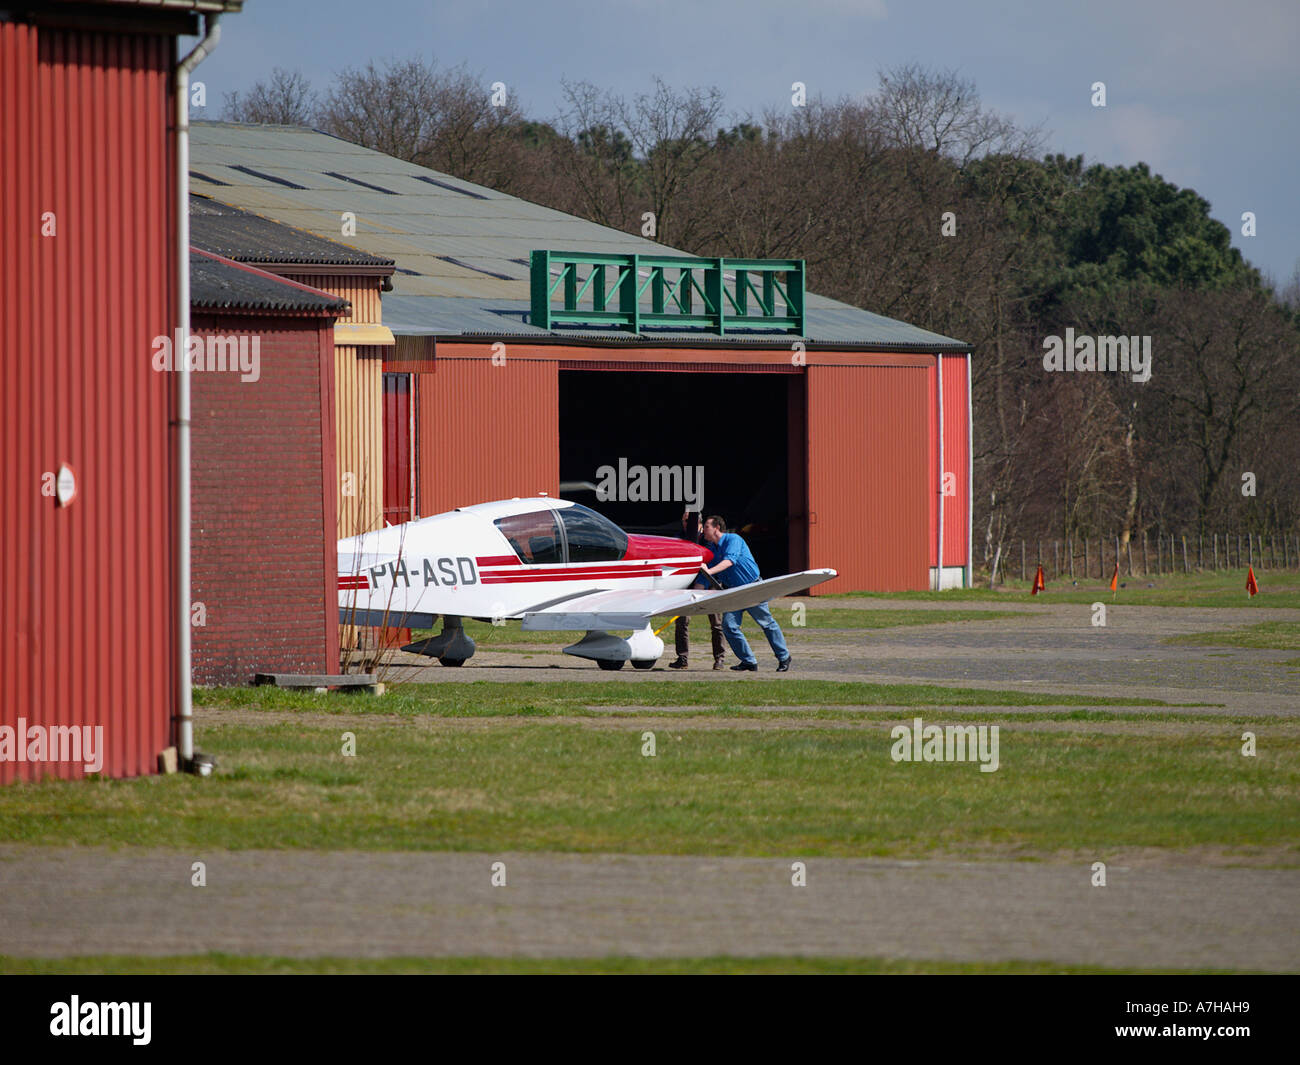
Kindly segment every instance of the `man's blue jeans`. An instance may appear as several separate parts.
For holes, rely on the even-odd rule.
[[[723,614],[723,631],[732,650],[743,663],[755,663],[756,659],[741,629],[741,621],[744,613],[748,612],[763,630],[771,648],[780,663],[790,657],[780,626],[771,615],[767,602],[763,604],[743,610],[727,612]]]

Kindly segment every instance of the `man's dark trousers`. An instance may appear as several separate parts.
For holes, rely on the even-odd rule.
[[[708,617],[710,626],[713,656],[715,661],[725,655],[725,649],[721,615],[711,613]],[[689,628],[690,616],[679,616],[676,621],[675,632],[676,653],[681,658],[688,658],[689,646]]]

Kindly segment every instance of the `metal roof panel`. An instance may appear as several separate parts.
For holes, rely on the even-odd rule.
[[[357,215],[357,233],[347,242],[366,252],[395,259],[394,291],[384,297],[384,318],[397,334],[442,335],[488,331],[541,334],[523,322],[518,306],[507,316],[497,313],[504,304],[527,306],[528,269],[511,260],[527,258],[533,249],[673,255],[680,251],[639,236],[606,227],[304,128],[194,122],[191,134],[192,168],[228,183],[229,187],[195,185],[215,198],[261,213],[329,239],[339,239],[339,213],[350,210]],[[909,324],[809,293],[806,300],[807,341],[966,350],[966,344]],[[231,168],[234,163],[306,186],[295,190]],[[329,170],[398,192],[393,196],[327,176]],[[653,337],[708,340],[711,334],[691,331],[654,333]],[[738,344],[746,337],[785,338],[790,334],[736,333],[725,339]],[[621,334],[586,327],[584,333],[610,338]],[[519,280],[504,281],[489,274],[504,273]],[[471,268],[447,263],[448,256]]]

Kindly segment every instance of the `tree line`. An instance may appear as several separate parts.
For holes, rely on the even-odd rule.
[[[653,91],[628,99],[585,82],[564,82],[561,112],[542,121],[465,69],[414,59],[343,70],[322,95],[298,74],[278,69],[246,94],[227,95],[225,117],[232,121],[310,125],[355,143],[615,228],[641,233],[691,254],[805,259],[810,290],[973,344],[975,559],[987,566],[1019,539],[1095,537],[1122,529],[1121,544],[1144,533],[1300,532],[1300,270],[1282,286],[1246,263],[1203,198],[1152,173],[1146,165],[1112,166],[1043,151],[1044,135],[984,106],[972,82],[912,64],[880,74],[877,90],[859,99],[816,99],[757,117],[730,115],[717,88],[676,89],[656,80]],[[1150,378],[1140,382],[1121,372],[1049,372],[1044,365],[1045,342],[1073,336],[1151,338]]]

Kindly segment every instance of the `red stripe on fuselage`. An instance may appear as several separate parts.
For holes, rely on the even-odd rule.
[[[633,572],[614,572],[572,571],[546,574],[528,573],[518,573],[507,575],[481,575],[480,582],[486,584],[544,582],[567,581],[607,581],[657,578],[663,575],[663,571],[656,569],[643,569]]]
[[[567,574],[590,575],[652,575],[664,569],[688,565],[697,568],[693,560],[665,559],[630,565],[614,563],[595,564],[591,563],[576,563],[564,565],[543,565],[483,570],[482,576],[494,577],[539,575],[543,576]]]

